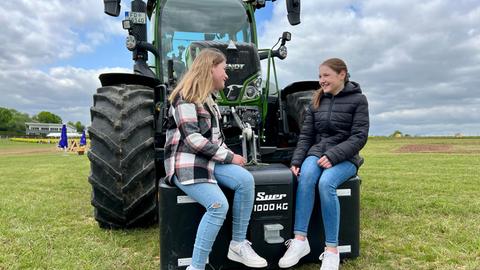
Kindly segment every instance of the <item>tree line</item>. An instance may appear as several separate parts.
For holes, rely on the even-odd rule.
[[[28,122],[51,123],[59,124],[63,123],[61,117],[53,113],[46,111],[42,111],[37,114],[30,117],[27,113],[23,113],[16,110],[15,109],[0,107],[0,133],[4,134],[21,135],[25,135],[25,123]],[[86,128],[79,120],[75,123],[69,120],[68,124],[76,128],[77,132],[81,132]]]

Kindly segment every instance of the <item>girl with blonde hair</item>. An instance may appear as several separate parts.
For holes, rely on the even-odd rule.
[[[251,244],[246,238],[246,234],[253,206],[254,192],[254,178],[244,167],[246,161],[243,157],[232,152],[225,144],[219,121],[221,117],[219,109],[212,96],[215,92],[224,88],[228,77],[225,71],[226,65],[226,57],[217,49],[203,49],[197,56],[191,66],[177,86],[170,95],[169,100],[171,104],[169,111],[170,126],[167,130],[165,149],[165,166],[167,183],[175,185],[207,209],[198,226],[191,263],[187,270],[204,269],[213,244],[226,216],[229,206],[226,198],[219,185],[235,191],[232,209],[233,223],[232,236],[227,257],[232,260],[253,268],[267,267],[267,262],[252,249]]]

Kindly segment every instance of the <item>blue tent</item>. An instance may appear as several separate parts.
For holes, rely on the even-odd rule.
[[[68,147],[68,143],[67,132],[66,125],[64,124],[62,125],[61,136],[58,146],[59,147],[64,149]]]
[[[83,130],[82,135],[80,139],[80,146],[85,146],[86,144],[86,137],[85,130]]]

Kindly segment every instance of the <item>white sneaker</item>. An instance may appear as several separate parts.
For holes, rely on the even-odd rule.
[[[320,270],[338,270],[339,268],[340,258],[339,253],[335,253],[328,251],[325,250],[320,256],[319,259],[322,261]]]
[[[247,240],[242,241],[244,242],[238,243],[233,243],[231,242],[229,246],[229,250],[227,255],[228,259],[241,263],[249,267],[256,268],[262,268],[268,265],[266,260],[258,255],[252,248],[251,243]]]
[[[288,268],[298,263],[300,259],[310,253],[310,248],[309,244],[308,239],[305,239],[305,241],[294,239],[290,239],[285,242],[285,245],[289,246],[283,257],[280,259],[278,264],[280,268]]]

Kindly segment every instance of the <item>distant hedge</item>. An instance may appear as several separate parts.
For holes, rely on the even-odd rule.
[[[19,142],[35,143],[46,144],[58,144],[59,140],[58,138],[10,138],[10,141]],[[79,137],[78,139],[69,139],[69,145],[72,141],[72,140],[77,142],[78,145],[80,141]],[[87,139],[87,144],[91,143],[89,142],[91,141]]]

